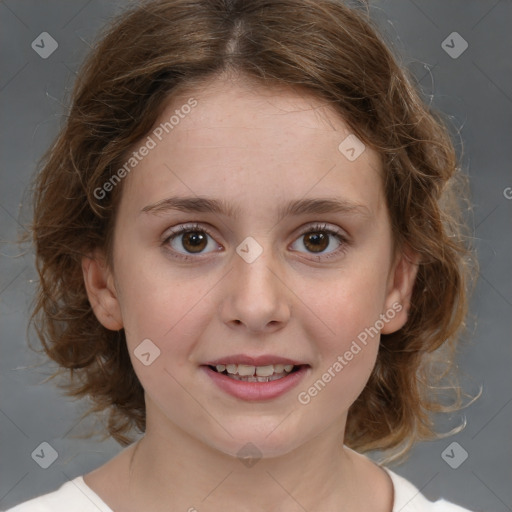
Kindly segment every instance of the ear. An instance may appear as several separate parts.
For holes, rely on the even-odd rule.
[[[405,249],[397,253],[394,264],[389,276],[387,293],[385,303],[385,309],[383,313],[388,319],[381,331],[382,334],[389,334],[397,331],[403,327],[407,321],[413,287],[419,266],[420,259],[420,255],[405,247]]]
[[[106,262],[104,255],[98,249],[95,252],[82,258],[82,268],[85,285],[89,301],[98,320],[106,328],[114,331],[120,330],[123,326],[121,311],[114,283],[113,275]]]

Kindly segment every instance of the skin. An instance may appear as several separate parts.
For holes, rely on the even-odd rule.
[[[269,88],[220,78],[167,105],[155,127],[193,96],[199,103],[124,179],[122,197],[115,225],[113,269],[108,268],[100,251],[83,258],[83,271],[90,302],[99,321],[110,330],[125,329],[132,364],[145,390],[148,428],[144,437],[103,466],[85,476],[85,481],[113,510],[154,512],[168,510],[287,512],[333,510],[391,512],[394,492],[388,474],[372,462],[342,445],[347,412],[367,382],[377,357],[379,336],[375,336],[306,406],[298,402],[297,394],[310,388],[356,340],[357,336],[398,303],[403,307],[380,331],[386,335],[404,326],[417,267],[413,256],[395,253],[383,189],[379,156],[368,147],[354,162],[344,157],[337,147],[352,131],[339,115],[314,96],[287,88]],[[236,354],[275,354],[311,365],[306,376],[293,390],[266,402],[251,402],[232,397],[214,385],[199,367],[207,361]],[[143,213],[141,209],[171,196],[196,196],[220,199],[240,210],[235,217],[209,212],[191,213],[174,210],[156,213]],[[278,222],[276,209],[291,200],[334,197],[359,204],[359,213],[338,212],[291,215]],[[212,233],[200,254],[190,252],[181,235],[165,243],[170,228],[195,222]],[[319,222],[343,234],[348,242],[341,244],[332,234],[323,253],[316,253],[303,233]],[[246,263],[235,250],[248,235],[254,238],[264,251],[254,262]],[[160,356],[146,367],[134,355],[134,350],[147,337],[160,349]],[[250,441],[263,457],[251,468],[241,463],[236,453]],[[189,255],[187,262],[176,258],[172,254]]]

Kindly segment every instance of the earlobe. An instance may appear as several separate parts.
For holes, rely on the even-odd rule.
[[[382,334],[389,334],[397,331],[403,327],[407,321],[413,287],[419,267],[420,259],[419,254],[406,249],[398,255],[391,273],[388,284],[388,290],[385,303],[385,310],[383,313],[389,319],[381,331]]]
[[[82,270],[86,289],[89,301],[98,320],[105,328],[115,331],[122,329],[123,325],[120,307],[112,273],[107,264],[104,257],[98,250],[92,254],[82,257]]]

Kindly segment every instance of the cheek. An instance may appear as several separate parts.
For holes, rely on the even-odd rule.
[[[359,338],[364,344],[365,332],[370,329],[374,328],[380,317],[385,300],[386,276],[384,270],[380,273],[378,269],[363,268],[363,269],[352,269],[340,275],[339,279],[332,280],[328,288],[321,293],[316,294],[315,306],[319,312],[319,317],[324,326],[321,332],[325,334],[323,344],[327,347],[329,352],[349,350],[351,342]]]
[[[156,263],[154,259],[144,259],[144,253],[138,254],[133,253],[129,258],[123,259],[118,266],[118,279],[122,284],[120,296],[120,304],[127,338],[131,338],[131,343],[140,338],[154,338],[156,344],[164,344],[178,336],[186,337],[193,319],[194,324],[201,323],[201,311],[208,306],[208,292],[215,284],[213,277],[203,276],[199,281],[192,276],[187,279],[183,279],[183,273],[173,268],[164,258],[160,257]]]
[[[341,410],[348,408],[363,389],[373,369],[377,357],[382,326],[381,314],[384,297],[385,281],[383,275],[375,271],[352,272],[350,276],[342,277],[330,286],[327,293],[317,294],[313,299],[315,310],[319,311],[318,319],[310,324],[309,335],[316,343],[320,357],[317,367],[305,387],[300,390],[307,394],[298,402],[305,403],[314,397],[319,407],[324,403],[327,408],[329,400],[340,404]]]
[[[297,399],[300,404],[307,405],[315,410],[327,420],[331,421],[345,413],[357,398],[364,388],[374,367],[378,353],[380,337],[379,329],[375,327],[375,317],[363,309],[359,309],[352,303],[336,316],[332,323],[335,327],[335,334],[316,339],[320,357],[318,364],[314,367],[311,376],[304,384],[298,392]]]

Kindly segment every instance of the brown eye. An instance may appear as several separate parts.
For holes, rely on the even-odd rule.
[[[196,253],[200,252],[206,248],[207,244],[207,236],[204,232],[196,231],[190,231],[182,235],[182,244],[185,249],[189,252]]]
[[[165,238],[162,245],[167,249],[173,258],[186,260],[191,258],[189,255],[198,255],[207,254],[213,250],[221,248],[215,242],[211,234],[205,229],[198,225],[183,225],[171,231],[169,235]]]
[[[329,245],[329,235],[326,236],[324,233],[319,232],[317,233],[307,233],[304,237],[304,244],[307,248],[313,252],[323,252]]]
[[[295,250],[299,252],[305,251],[295,246],[302,245],[306,252],[320,260],[321,259],[326,260],[333,257],[339,257],[348,248],[349,242],[346,236],[340,231],[330,228],[325,224],[319,224],[311,227],[300,235],[293,245]]]

